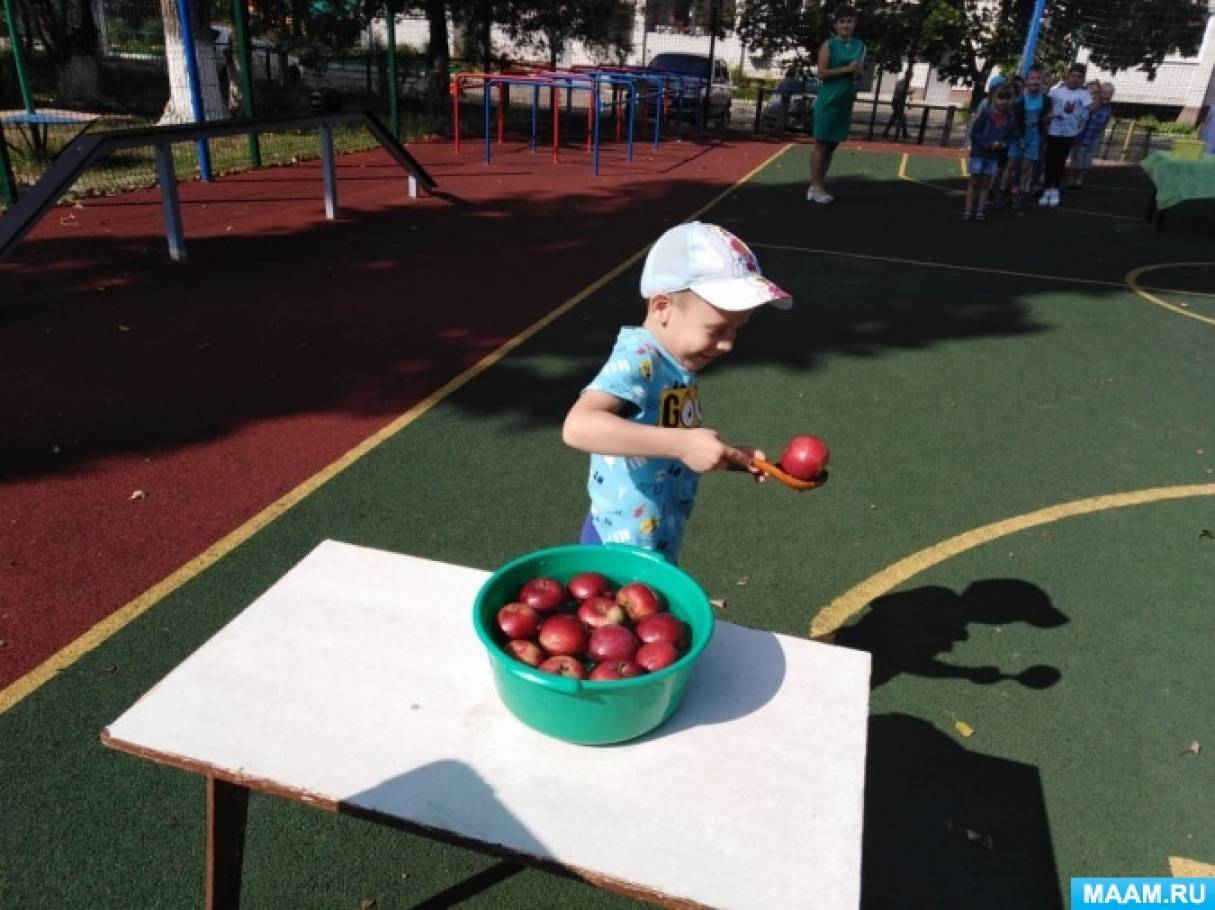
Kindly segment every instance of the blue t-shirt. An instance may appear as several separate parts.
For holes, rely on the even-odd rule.
[[[673,563],[677,561],[686,524],[690,516],[700,475],[676,459],[605,456],[592,454],[588,487],[591,504],[591,520],[603,543],[621,542],[657,550]],[[610,357],[586,390],[602,391],[627,403],[620,415],[642,425],[677,428],[696,428],[702,422],[695,374],[681,366],[644,327],[627,327],[621,329]]]
[[[1033,93],[1027,92],[1023,95],[1025,116],[1025,130],[1023,136],[1023,143],[1025,148],[1032,153],[1030,157],[1037,157],[1036,152],[1039,146],[1042,113],[1044,105],[1045,96],[1041,93]]]

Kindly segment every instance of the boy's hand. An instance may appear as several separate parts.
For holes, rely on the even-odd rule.
[[[699,473],[730,468],[749,469],[750,457],[747,453],[722,441],[716,431],[705,428],[678,431],[681,441],[679,458],[690,468]]]
[[[757,483],[762,483],[766,481],[768,475],[755,466],[752,459],[756,459],[767,461],[768,459],[764,451],[756,447],[740,445],[736,448],[747,456],[747,461],[744,467],[737,469],[745,470],[751,474]]]

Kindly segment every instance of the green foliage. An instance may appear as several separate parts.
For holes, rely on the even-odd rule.
[[[840,4],[839,0],[808,0],[804,3],[793,0],[748,0],[740,18],[739,33],[747,47],[759,50],[769,57],[792,57],[794,66],[809,67],[814,65],[820,45],[833,34],[832,13]],[[910,0],[855,0],[852,4],[858,11],[857,35],[865,42],[868,62],[898,69],[914,45],[916,17],[915,12],[921,5]]]
[[[879,2],[875,0],[859,0],[853,4],[860,11],[856,34],[867,43],[870,62],[878,62],[889,68],[901,68],[902,61],[913,58],[929,61],[950,83],[972,85],[977,99],[993,69],[1012,70],[1019,62],[1035,0],[932,0]],[[1194,55],[1201,42],[1207,15],[1207,0],[1052,0],[1042,27],[1036,62],[1056,71],[1070,62],[1078,46],[1088,47],[1094,64],[1115,71],[1137,67],[1152,78],[1167,54]],[[771,55],[795,55],[799,63],[813,62],[819,44],[831,35],[830,16],[837,0],[748,0],[739,31],[747,45]]]
[[[633,7],[627,0],[520,0],[509,4],[509,18],[505,25],[512,39],[546,57],[554,65],[571,41],[580,41],[604,60],[623,61],[631,47]]]
[[[1183,138],[1197,138],[1199,131],[1197,125],[1171,121],[1162,122],[1152,115],[1148,115],[1136,119],[1136,127],[1153,130],[1156,134]]]

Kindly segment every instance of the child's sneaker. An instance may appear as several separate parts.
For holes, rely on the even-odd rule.
[[[966,221],[970,221],[974,219],[975,215],[971,210],[964,210],[962,216],[962,220]]]
[[[1050,198],[1047,204],[1052,207],[1056,207],[1060,204],[1061,198],[1060,193],[1058,189],[1053,189],[1049,191],[1050,193]]]
[[[984,221],[988,218],[985,212],[981,207],[980,209],[976,210],[974,214],[974,219],[977,221]]]
[[[1048,189],[1043,191],[1042,195],[1039,197],[1038,202],[1039,206],[1047,206],[1050,204],[1051,190]]]

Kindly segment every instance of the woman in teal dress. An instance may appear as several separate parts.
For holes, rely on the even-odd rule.
[[[813,138],[811,182],[806,199],[818,203],[829,203],[834,199],[827,191],[825,180],[836,146],[847,137],[850,127],[852,110],[855,98],[857,77],[863,66],[865,47],[854,35],[858,13],[852,7],[844,6],[836,10],[834,17],[835,36],[824,42],[818,50],[817,71],[821,85],[813,110]]]

